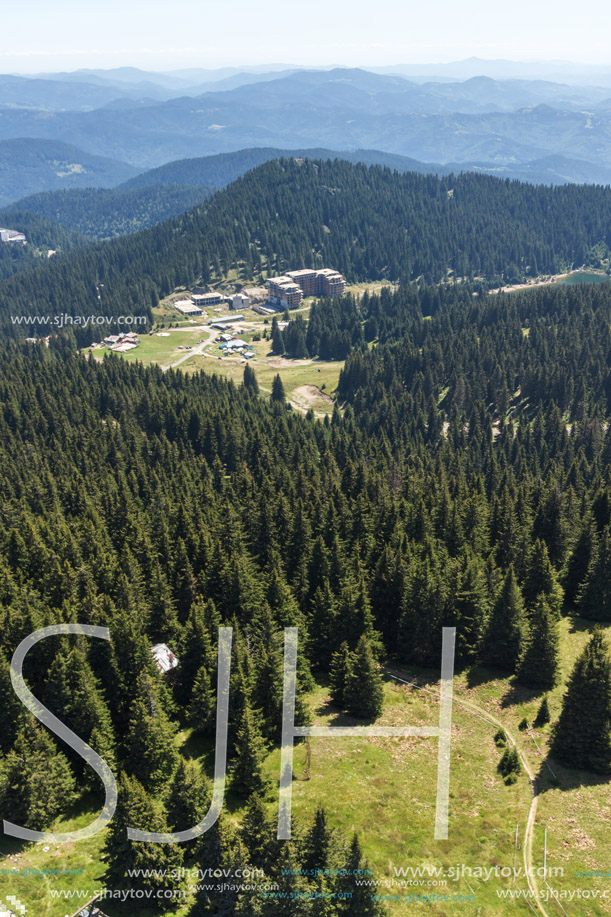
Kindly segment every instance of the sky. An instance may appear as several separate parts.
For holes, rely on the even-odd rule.
[[[518,60],[564,60],[611,66],[610,42],[611,4],[606,0],[583,0],[579,3],[562,0],[513,0],[509,5],[487,0],[417,0],[313,0],[297,3],[286,0],[102,0],[31,0],[20,4],[3,0],[0,18],[0,72],[28,73],[79,69],[83,67],[106,68],[130,65],[152,70],[169,70],[193,67],[214,68],[276,63],[303,65],[378,66],[459,60],[472,56]]]

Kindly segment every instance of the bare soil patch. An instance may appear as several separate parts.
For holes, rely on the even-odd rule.
[[[313,407],[317,402],[322,401],[328,403],[333,403],[333,399],[326,393],[321,390],[317,385],[305,384],[295,388],[291,394],[291,400],[303,403],[308,407]]]

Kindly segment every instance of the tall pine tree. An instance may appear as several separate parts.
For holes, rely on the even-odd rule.
[[[554,732],[553,752],[567,766],[589,769],[604,774],[611,773],[611,663],[608,643],[600,629],[596,628],[578,659],[569,679],[559,719]]]
[[[555,616],[544,599],[540,597],[532,612],[532,619],[529,635],[518,664],[517,677],[520,682],[529,686],[551,688],[557,683],[559,676],[559,638],[558,623]]]

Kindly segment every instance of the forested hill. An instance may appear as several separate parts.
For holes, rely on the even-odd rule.
[[[10,277],[14,274],[48,261],[49,251],[67,252],[87,244],[87,240],[77,232],[42,216],[25,210],[11,208],[7,210],[0,210],[0,226],[24,233],[27,239],[27,244],[15,243],[0,243],[0,279]]]
[[[91,240],[100,240],[133,233],[147,228],[189,210],[210,196],[214,189],[183,185],[158,185],[131,189],[105,189],[91,188],[44,192],[24,198],[12,206],[17,210],[37,214],[66,228],[79,233]],[[11,220],[8,214],[5,220]]]
[[[383,166],[402,172],[419,172],[425,174],[445,174],[453,170],[435,163],[423,163],[408,157],[377,150],[336,151],[322,148],[316,149],[289,150],[269,147],[258,147],[202,157],[177,160],[139,174],[120,185],[120,189],[131,189],[148,187],[160,184],[197,185],[223,187],[240,177],[246,172],[270,160],[285,158],[303,158],[317,160],[341,159],[348,162]]]
[[[330,265],[342,271],[351,281],[382,278],[404,281],[420,278],[433,283],[448,277],[481,278],[494,282],[585,263],[593,246],[606,253],[611,242],[611,188],[575,186],[545,188],[469,174],[439,178],[343,162],[282,160],[265,163],[190,212],[146,231],[71,254],[0,285],[0,306],[4,315],[8,309],[25,314],[54,312],[58,302],[66,313],[113,315],[147,311],[160,295],[167,295],[179,284],[221,277],[236,263],[246,277],[303,266]]]

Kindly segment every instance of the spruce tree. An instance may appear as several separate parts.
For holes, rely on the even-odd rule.
[[[376,719],[382,714],[383,700],[383,683],[369,643],[365,637],[361,637],[355,651],[352,655],[344,693],[345,707],[350,714],[370,720]]]
[[[531,614],[538,601],[542,597],[554,615],[558,617],[561,611],[564,597],[563,592],[551,563],[546,545],[541,539],[537,539],[530,550],[526,562],[526,571],[522,587],[522,593],[527,611]]]
[[[373,614],[377,628],[381,633],[386,647],[395,647],[398,636],[400,612],[405,590],[405,573],[400,557],[393,553],[389,545],[386,545],[377,564],[370,588],[370,597]]]
[[[299,873],[301,865],[296,845],[291,841],[283,841],[280,846],[278,864],[274,877],[281,890],[280,894],[274,899],[274,917],[310,917],[311,911],[311,899],[308,893],[309,885],[306,878]]]
[[[263,735],[267,741],[276,742],[280,740],[282,724],[283,682],[283,637],[274,625],[269,607],[266,603],[255,626],[256,630],[256,644],[254,648],[253,680],[251,696],[252,705],[258,713]]]
[[[346,691],[348,679],[351,668],[352,657],[347,643],[343,642],[338,651],[334,653],[331,659],[329,675],[331,699],[334,705],[343,710],[346,705]]]
[[[565,599],[568,606],[575,607],[579,592],[586,578],[597,540],[595,525],[590,515],[584,522],[576,542],[573,548],[567,563],[563,583],[565,594]]]
[[[245,389],[251,392],[255,395],[259,393],[259,387],[255,372],[250,365],[247,364],[244,369],[243,382]]]
[[[196,763],[181,757],[172,778],[166,804],[168,822],[174,831],[181,831],[195,826],[203,819],[210,805],[211,793],[208,781]]]
[[[216,644],[218,630],[211,635],[206,620],[206,616],[215,614],[214,604],[209,599],[208,606],[197,603],[192,606],[178,647],[179,664],[177,671],[176,695],[181,704],[187,705],[192,696],[195,680],[202,667],[206,667],[212,683],[216,670],[216,660],[213,648]]]
[[[272,386],[271,397],[272,402],[281,403],[285,403],[285,393],[283,384],[280,375],[277,373],[273,380]]]
[[[557,683],[559,676],[559,636],[557,619],[544,599],[540,598],[533,610],[529,635],[519,661],[516,674],[519,681],[529,686],[551,688]]]
[[[447,569],[443,570],[443,557],[433,556],[427,550],[427,556],[413,561],[408,570],[407,579],[407,590],[401,610],[398,647],[401,659],[412,661],[422,665],[438,664],[441,652],[443,619],[449,602],[449,590],[447,580]]]
[[[519,586],[512,566],[510,566],[501,590],[490,615],[482,647],[482,660],[487,664],[514,672],[523,649],[527,630],[524,613],[524,607]]]
[[[39,830],[47,829],[59,815],[67,811],[76,798],[74,777],[65,755],[58,752],[48,732],[32,717],[28,716],[16,739],[13,749],[8,753],[0,769],[0,804],[4,818],[24,827]]]
[[[346,577],[341,593],[337,614],[334,620],[334,624],[348,644],[351,650],[355,649],[360,639],[364,637],[368,640],[375,655],[379,656],[383,650],[378,632],[374,629],[372,612],[369,597],[362,570],[359,570],[355,575]]]
[[[570,676],[557,725],[554,731],[553,752],[567,766],[587,769],[606,774],[611,772],[611,665],[608,642],[599,628],[595,628],[591,638],[579,657]]]
[[[609,525],[603,532],[599,542],[595,547],[590,562],[586,578],[578,598],[578,611],[582,616],[591,620],[604,621],[611,621],[611,531]]]
[[[236,732],[236,752],[234,764],[231,773],[231,786],[233,791],[239,795],[246,796],[252,793],[263,793],[268,785],[268,781],[263,772],[263,764],[266,754],[266,747],[255,716],[250,706],[246,705],[242,713]]]
[[[336,890],[342,897],[338,899],[338,913],[347,917],[383,917],[385,910],[382,903],[375,900],[372,894],[372,887],[364,883],[357,884],[358,877],[367,874],[368,864],[362,853],[360,843],[356,832],[353,837],[343,865],[343,869],[336,882]]]
[[[272,343],[272,351],[275,355],[282,356],[285,352],[285,347],[282,332],[278,325],[277,317],[276,319],[275,315],[272,321],[271,337]]]
[[[244,813],[241,824],[240,835],[249,855],[248,863],[268,871],[278,855],[278,845],[272,820],[261,796],[257,793],[252,793],[249,797],[244,808]]]
[[[549,704],[547,696],[545,696],[542,701],[539,708],[533,724],[536,727],[541,727],[550,722],[551,716],[549,708]]]
[[[25,710],[13,688],[10,676],[10,666],[3,652],[0,651],[0,750],[5,753],[11,748],[22,723]]]
[[[456,636],[456,647],[457,657],[463,661],[472,661],[477,658],[487,622],[488,608],[488,597],[485,579],[478,559],[473,555],[468,560],[459,581],[458,589],[454,599],[454,605],[457,629]]]
[[[107,860],[106,880],[109,887],[122,890],[139,889],[152,892],[150,899],[133,899],[133,904],[163,908],[167,906],[167,899],[157,897],[157,893],[170,889],[180,888],[181,881],[171,872],[182,867],[184,854],[183,846],[179,844],[165,844],[131,841],[127,835],[127,827],[165,834],[170,831],[162,804],[148,795],[136,778],[121,774],[119,781],[119,791],[117,809],[108,829],[105,845]]]
[[[328,578],[325,578],[322,585],[315,590],[310,603],[311,611],[308,623],[308,631],[311,657],[313,665],[325,671],[329,667],[334,650],[334,641],[341,630],[338,626],[337,617],[338,616],[336,598],[331,588]]]
[[[206,667],[202,665],[195,679],[189,709],[189,719],[195,728],[205,733],[212,733],[215,729],[215,699]]]
[[[206,883],[198,886],[194,914],[210,914],[216,917],[233,917],[238,913],[249,915],[249,909],[238,910],[240,895],[237,887],[242,881],[235,876],[236,868],[242,868],[248,861],[248,853],[232,825],[222,811],[219,820],[201,837],[200,854],[200,862],[203,869],[223,870],[224,880],[234,888],[224,890],[223,894],[219,894],[215,884],[212,888]],[[259,917],[255,910],[252,917]]]
[[[329,869],[334,843],[333,832],[329,825],[325,810],[320,806],[316,812],[312,825],[306,833],[300,846],[302,865],[309,875],[315,875],[316,871],[323,871]]]
[[[131,706],[128,733],[126,738],[127,756],[126,763],[131,773],[140,781],[147,791],[156,792],[161,791],[169,779],[176,765],[178,755],[175,744],[176,727],[169,719],[163,708],[155,682],[145,674],[141,679],[138,695]]]
[[[83,651],[76,645],[65,655],[59,652],[49,670],[44,697],[46,705],[103,758],[112,770],[116,767],[115,742],[110,714],[97,681]],[[97,790],[101,787],[99,778],[91,768],[87,767],[82,757],[70,751],[68,756],[80,782],[84,781],[89,788]]]
[[[505,783],[509,785],[515,783],[521,771],[521,767],[519,757],[515,747],[507,747],[504,752],[499,762],[498,769],[502,775]]]

